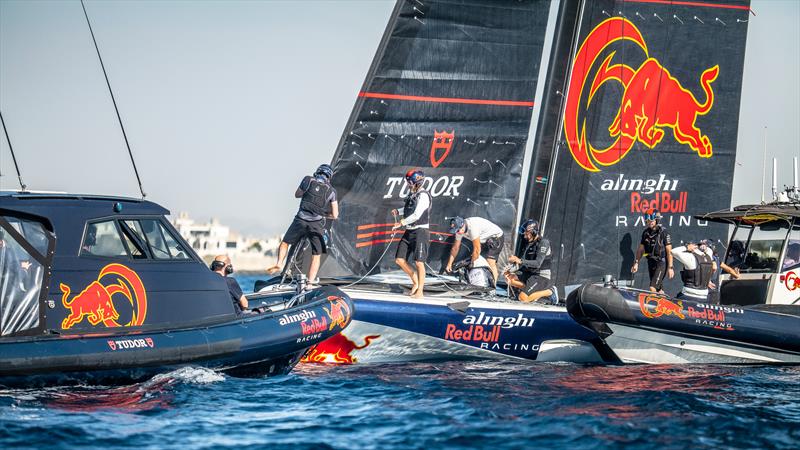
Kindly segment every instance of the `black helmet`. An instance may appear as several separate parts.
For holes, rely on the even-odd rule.
[[[519,228],[519,234],[523,234],[526,232],[530,232],[535,236],[539,235],[540,227],[539,222],[533,219],[527,219]]]
[[[322,175],[329,179],[330,180],[331,179],[333,175],[333,171],[332,167],[328,164],[321,164],[317,169],[314,175]]]

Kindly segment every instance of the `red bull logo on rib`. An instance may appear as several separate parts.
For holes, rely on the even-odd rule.
[[[683,305],[682,301],[673,302],[665,297],[657,294],[647,293],[641,293],[638,297],[641,313],[647,318],[657,318],[663,316],[674,316],[680,319],[685,319],[685,315],[683,312]]]
[[[323,307],[323,309],[327,314],[330,319],[329,331],[334,329],[338,325],[342,330],[348,325],[352,315],[351,311],[346,301],[340,297],[334,296],[328,296],[327,300],[330,302],[330,309]]]
[[[60,283],[60,288],[62,292],[62,304],[68,310],[68,315],[62,321],[61,328],[65,330],[71,328],[86,319],[88,323],[94,326],[102,324],[107,327],[134,326],[139,326],[144,323],[147,311],[147,303],[146,292],[142,282],[137,273],[124,265],[114,263],[106,266],[100,271],[97,280],[93,281],[81,292],[70,299],[71,290],[68,285]],[[115,299],[129,305],[126,309],[131,309],[130,319],[127,323],[119,324],[120,314],[115,304]],[[116,283],[103,283],[104,279],[116,279]]]
[[[637,141],[653,150],[664,138],[666,128],[671,128],[676,141],[687,145],[702,158],[710,158],[713,153],[712,141],[696,125],[697,118],[708,113],[714,105],[714,93],[711,85],[719,75],[719,65],[709,68],[700,75],[699,83],[705,95],[705,99],[702,103],[674,77],[657,59],[650,56],[642,34],[633,23],[621,16],[604,20],[587,37],[576,54],[568,89],[564,123],[564,130],[568,146],[573,157],[580,166],[589,171],[599,171],[601,166],[609,166],[617,163],[628,153]],[[607,82],[618,82],[624,90],[619,110],[608,129],[610,137],[615,139],[607,148],[595,148],[588,139],[585,120],[580,113],[588,108],[599,88]],[[600,57],[613,43],[632,43],[642,50],[645,61],[637,68],[621,63],[612,63],[617,50],[610,51],[595,72],[590,72]],[[583,107],[583,100],[588,85],[588,96]]]

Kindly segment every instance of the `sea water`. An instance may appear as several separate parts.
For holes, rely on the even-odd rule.
[[[291,374],[272,378],[242,379],[225,376],[203,368],[190,367],[157,376],[139,384],[118,387],[90,386],[0,390],[0,449],[32,448],[51,449],[182,449],[339,448],[343,449],[536,448],[602,449],[607,448],[776,448],[795,449],[800,447],[800,367],[781,366],[659,365],[613,366],[503,361],[453,361],[449,362],[342,366],[301,364]]]

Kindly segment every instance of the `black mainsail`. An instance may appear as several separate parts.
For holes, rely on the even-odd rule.
[[[421,168],[427,176],[425,186],[433,196],[431,263],[437,269],[447,249],[446,219],[456,215],[485,217],[502,227],[507,234],[515,227],[524,160],[551,5],[547,0],[398,0],[334,158],[334,183],[339,195],[340,219],[331,226],[330,256],[323,264],[323,273],[330,275],[364,274],[390,249],[385,248],[401,237],[392,233],[391,209],[399,207],[406,193],[402,175],[410,168]],[[391,258],[386,256],[377,267],[395,269]]]
[[[546,188],[541,184],[529,184],[523,214],[541,218],[559,259],[555,269],[556,284],[561,286],[596,280],[608,273],[625,280],[631,278],[630,270],[643,226],[643,214],[652,209],[659,210],[675,241],[706,238],[726,240],[726,227],[695,220],[692,215],[730,207],[735,159],[745,46],[750,9],[748,1],[700,2],[653,0],[585,1],[576,17],[578,32],[570,57],[571,66],[548,81],[560,87],[549,90],[545,102],[558,103],[563,107],[543,110],[529,178],[548,180]]]

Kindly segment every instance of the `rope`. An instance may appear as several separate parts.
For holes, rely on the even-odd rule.
[[[374,265],[367,271],[365,275],[364,275],[356,281],[347,285],[341,287],[346,288],[351,287],[359,283],[365,279],[380,263],[387,253],[390,247],[390,244],[396,235],[400,230],[396,229],[397,230],[393,230],[385,249]]]

